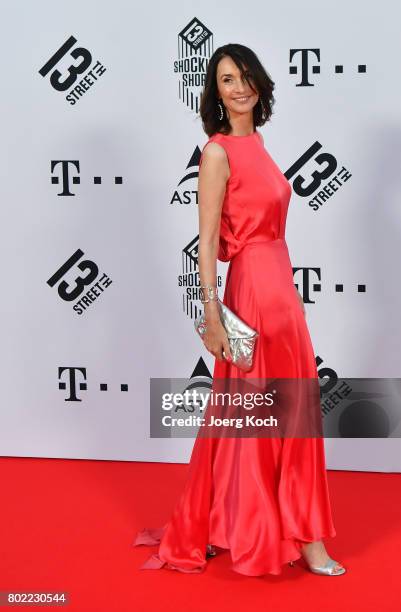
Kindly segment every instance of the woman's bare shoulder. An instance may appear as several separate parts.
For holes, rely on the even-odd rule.
[[[206,160],[207,166],[214,169],[218,171],[225,171],[228,177],[229,175],[229,168],[228,157],[225,149],[223,145],[215,141],[209,140],[204,146],[201,156],[199,167],[201,166],[202,161]]]
[[[226,157],[227,157],[226,151],[222,143],[215,140],[208,140],[204,146],[202,154],[208,155],[208,158],[216,159],[220,159]]]

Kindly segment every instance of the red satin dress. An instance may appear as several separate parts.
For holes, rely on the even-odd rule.
[[[169,521],[161,528],[145,528],[136,535],[133,545],[159,545],[157,553],[152,554],[140,569],[168,568],[191,573],[204,571],[207,565],[206,550],[208,543],[230,551],[232,570],[250,576],[281,573],[283,564],[301,557],[301,544],[336,535],[332,519],[325,463],[324,438],[255,438],[205,438],[198,435],[193,447],[185,486]],[[229,263],[223,302],[260,333],[255,346],[253,369],[245,373],[229,362],[215,360],[213,378],[243,377],[258,378],[282,377],[289,378],[318,378],[316,362],[306,321],[293,281],[293,273],[285,236],[286,219],[292,187],[263,145],[259,132],[255,130],[251,135],[241,137],[216,133],[207,142],[216,142],[226,150],[230,169],[222,211],[218,260]]]

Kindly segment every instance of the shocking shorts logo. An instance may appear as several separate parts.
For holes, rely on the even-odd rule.
[[[210,30],[198,19],[194,17],[190,23],[178,34],[178,51],[179,55],[178,59],[174,61],[174,72],[180,74],[179,87],[179,96],[181,101],[198,115],[200,103],[200,95],[204,85],[205,77],[209,59],[213,52],[213,36]]]
[[[183,311],[194,320],[203,313],[202,305],[200,301],[200,281],[198,265],[199,234],[182,250],[182,273],[178,277],[178,286],[183,288],[182,301]],[[222,286],[222,279],[220,275],[217,275],[217,286],[220,290]],[[218,296],[222,299],[221,295]]]

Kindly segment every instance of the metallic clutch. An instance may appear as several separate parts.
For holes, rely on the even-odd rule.
[[[239,368],[244,371],[248,371],[252,368],[254,351],[256,339],[260,334],[250,327],[235,314],[224,304],[218,299],[220,310],[220,318],[228,336],[230,348],[232,356],[232,362]],[[196,330],[201,338],[206,331],[205,317],[204,313],[195,320],[194,325]]]

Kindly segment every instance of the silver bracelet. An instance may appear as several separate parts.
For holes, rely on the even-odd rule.
[[[200,287],[200,300],[202,304],[207,303],[211,301],[217,301],[219,300],[218,295],[218,290],[216,286],[208,285],[200,286]],[[210,299],[205,299],[205,294],[204,289],[207,289],[208,297]]]

